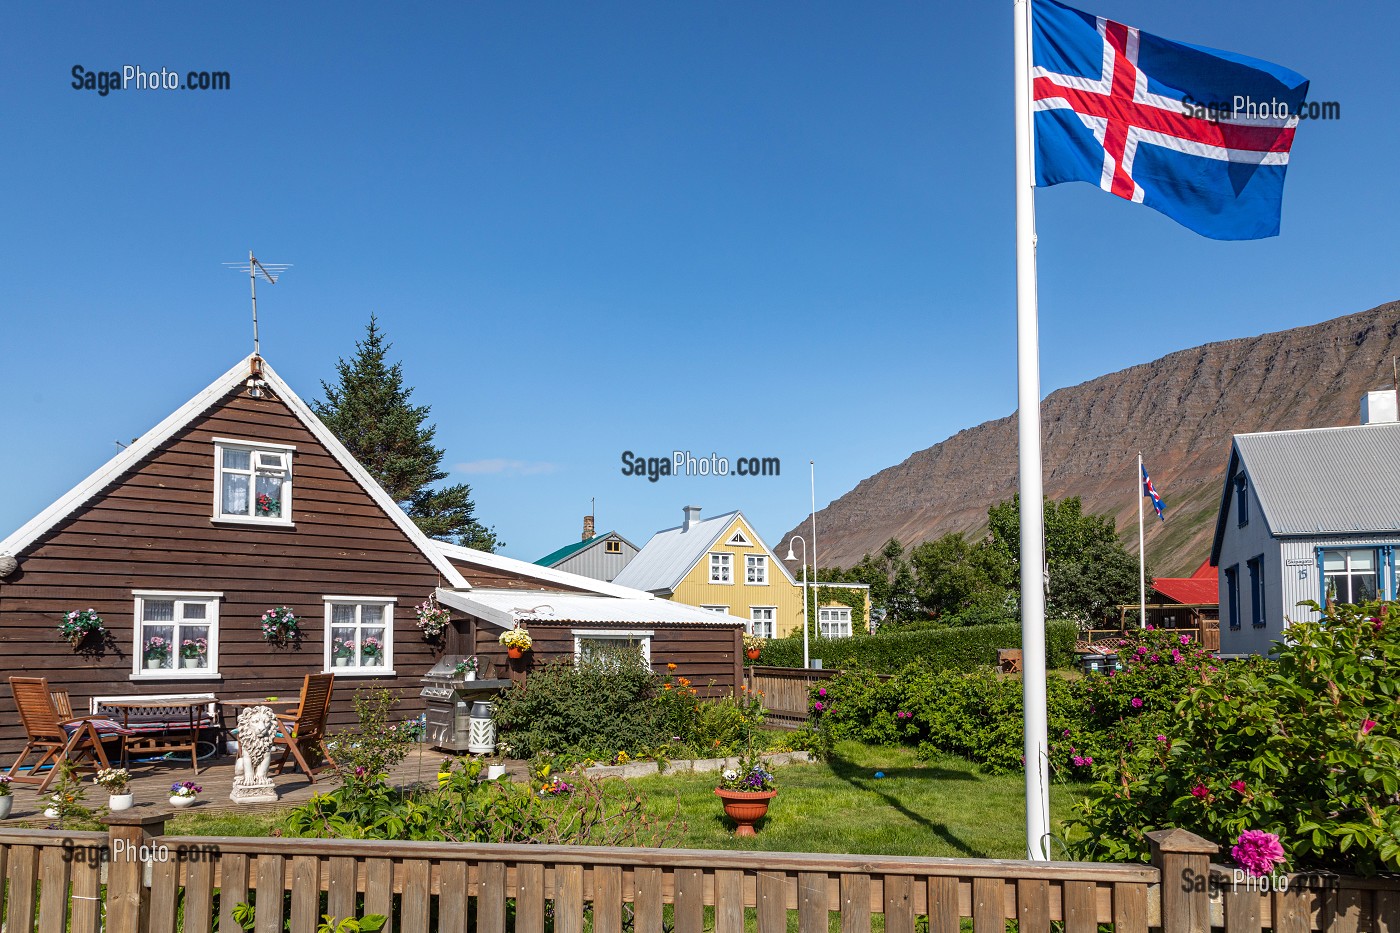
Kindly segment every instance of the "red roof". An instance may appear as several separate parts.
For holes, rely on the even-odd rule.
[[[1218,571],[1211,567],[1207,558],[1189,578],[1157,578],[1153,580],[1153,586],[1164,600],[1189,605],[1219,605]]]

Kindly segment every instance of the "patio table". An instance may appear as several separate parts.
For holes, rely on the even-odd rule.
[[[125,737],[122,746],[122,765],[126,766],[132,753],[145,753],[190,752],[192,769],[198,774],[198,738],[200,727],[207,724],[207,717],[200,712],[212,702],[210,698],[166,699],[153,700],[145,697],[132,697],[128,699],[104,699],[101,703],[102,707],[120,712],[122,727],[135,733]],[[184,720],[170,719],[158,722],[141,719],[132,724],[130,717],[133,710],[147,709],[153,706],[186,710]]]

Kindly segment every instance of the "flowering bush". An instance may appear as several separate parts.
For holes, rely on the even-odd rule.
[[[775,776],[765,769],[758,760],[747,758],[742,761],[737,769],[726,769],[721,774],[720,789],[735,791],[760,792],[775,790]]]
[[[76,648],[88,635],[101,633],[105,631],[104,622],[94,609],[90,608],[84,610],[75,610],[65,614],[57,630],[65,638]]]
[[[522,627],[518,627],[504,632],[499,636],[499,643],[508,648],[516,648],[522,651],[530,650],[532,645],[533,641],[527,630]]]
[[[114,795],[124,794],[131,780],[131,776],[128,770],[123,768],[102,769],[97,772],[94,778],[94,782]]]
[[[143,649],[143,658],[149,662],[153,661],[162,664],[171,657],[171,642],[162,636],[153,636],[145,641]]]
[[[195,660],[204,658],[208,651],[208,640],[202,637],[194,639],[184,639],[181,645],[180,652],[181,657],[185,659]]]
[[[1232,858],[1251,875],[1260,876],[1271,874],[1276,865],[1280,865],[1287,860],[1278,837],[1272,833],[1255,830],[1247,830],[1241,834],[1235,845],[1230,849]]]
[[[190,798],[196,797],[202,791],[202,787],[191,781],[176,782],[172,784],[170,793],[171,797]]]
[[[266,641],[279,644],[300,639],[299,620],[290,607],[282,606],[265,611],[261,618],[262,635]]]
[[[440,638],[452,619],[449,610],[438,605],[435,599],[431,598],[415,607],[415,612],[417,616],[417,626],[423,631],[424,637],[430,640]]]
[[[1396,685],[1400,680],[1400,618],[1390,619],[1392,605],[1372,603],[1360,606],[1336,605],[1322,611],[1321,621],[1290,624],[1287,643],[1277,645],[1276,661],[1208,666],[1167,712],[1159,732],[1167,740],[1142,742],[1096,764],[1093,793],[1076,808],[1072,848],[1080,857],[1116,861],[1147,858],[1145,831],[1176,826],[1222,842],[1238,838],[1236,859],[1245,867],[1285,859],[1297,869],[1332,869],[1366,874],[1400,870],[1400,743],[1393,713]],[[1251,832],[1277,837],[1278,851],[1262,837]]]

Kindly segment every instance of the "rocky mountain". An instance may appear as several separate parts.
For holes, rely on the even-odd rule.
[[[1151,571],[1164,576],[1189,574],[1208,554],[1232,434],[1358,423],[1364,392],[1392,385],[1392,358],[1400,353],[1400,301],[1371,310],[1281,332],[1208,344],[1055,391],[1042,404],[1046,495],[1056,498],[1079,495],[1089,511],[1113,514],[1132,552],[1138,550],[1133,485],[1137,451],[1146,451],[1155,485],[1168,504],[1168,522],[1150,524],[1146,545]],[[975,533],[985,525],[987,507],[1016,493],[1017,431],[1015,414],[962,431],[868,478],[817,514],[820,565],[849,566],[893,537],[909,545],[953,531]]]

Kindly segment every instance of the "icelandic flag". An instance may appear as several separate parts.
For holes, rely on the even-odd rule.
[[[1308,93],[1308,80],[1289,69],[1242,55],[1169,40],[1047,0],[1033,0],[1033,91],[1036,185],[1047,186],[1070,181],[1085,181],[1133,202],[1145,204],[1204,236],[1225,240],[1255,239],[1279,234],[1283,182],[1299,113]]]
[[[1142,472],[1143,496],[1150,497],[1157,515],[1161,521],[1165,520],[1164,512],[1165,506],[1163,501],[1157,493],[1148,474],[1145,464],[1141,468]]]

